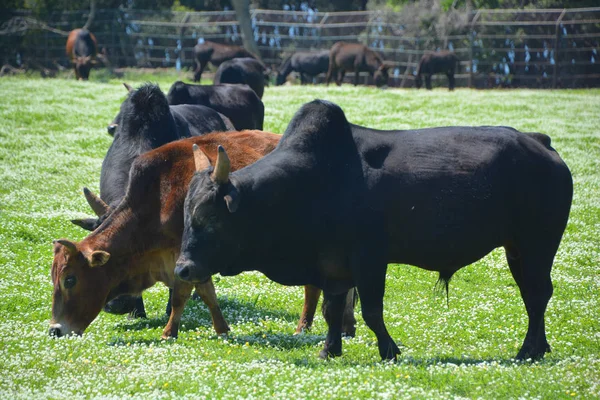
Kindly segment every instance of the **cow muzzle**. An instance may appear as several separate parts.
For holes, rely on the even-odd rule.
[[[81,336],[82,332],[81,331],[77,332],[59,323],[51,323],[49,329],[48,334],[52,337],[60,337],[71,334],[77,335]]]
[[[175,275],[180,279],[187,282],[196,283],[200,283],[205,282],[211,277],[212,273],[207,269],[196,266],[193,262],[189,261],[178,261],[176,265],[175,271]]]

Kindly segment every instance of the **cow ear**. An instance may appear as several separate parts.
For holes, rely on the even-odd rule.
[[[229,182],[230,165],[230,161],[228,156],[224,148],[220,144],[218,147],[218,152],[216,164],[213,172],[211,175],[211,180],[218,184],[225,184]]]
[[[71,220],[72,223],[84,229],[89,231],[93,231],[95,228],[97,223],[97,219],[93,218],[86,218],[84,219],[75,219]]]
[[[193,144],[192,149],[193,149],[193,153],[196,171],[198,172],[202,171],[206,169],[210,166],[210,162],[207,156],[204,152],[197,144]]]
[[[126,88],[128,92],[132,92],[133,90],[133,88],[128,84],[124,82],[123,83],[124,87]]]
[[[90,267],[94,268],[95,267],[99,267],[107,263],[111,255],[107,252],[99,250],[94,251],[86,257],[90,266]]]
[[[235,213],[238,208],[240,201],[240,195],[236,188],[232,185],[232,189],[224,197],[227,207],[230,212],[231,213]]]

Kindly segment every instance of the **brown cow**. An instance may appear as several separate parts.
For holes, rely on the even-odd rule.
[[[100,226],[83,240],[77,243],[62,239],[55,241],[52,274],[54,288],[52,312],[49,334],[57,336],[74,332],[80,335],[99,313],[107,301],[123,294],[138,294],[160,281],[173,289],[172,309],[169,321],[162,334],[162,338],[177,337],[181,315],[194,285],[174,278],[173,272],[180,247],[183,228],[183,205],[189,183],[196,168],[192,156],[192,144],[199,146],[212,164],[216,160],[217,144],[225,145],[232,156],[232,168],[237,169],[254,162],[275,148],[281,136],[259,131],[214,133],[173,142],[139,156],[131,167],[130,181],[125,197]],[[211,279],[196,286],[196,290],[207,305],[212,315],[214,329],[219,334],[227,332],[229,328],[221,313],[216,297],[213,283]],[[321,291],[315,288],[305,288],[305,305],[297,330],[309,329]],[[344,331],[353,335],[355,322],[351,308],[347,321],[351,326]]]
[[[344,77],[346,71],[354,71],[354,86],[358,85],[359,73],[363,71],[369,72],[374,79],[377,87],[385,86],[388,80],[388,73],[389,65],[375,52],[364,45],[357,43],[336,42],[330,49],[329,67],[326,79],[327,86],[332,78],[335,74],[336,85],[340,86]]]
[[[97,42],[95,36],[86,29],[75,29],[69,33],[66,45],[66,51],[67,57],[69,57],[74,66],[75,73],[78,80],[88,80],[90,70],[96,62],[97,50]]]
[[[209,62],[218,68],[223,62],[236,58],[256,58],[256,56],[244,48],[239,46],[221,44],[209,41],[202,42],[194,47],[194,54],[196,66],[193,79],[196,82],[200,81],[201,75]]]

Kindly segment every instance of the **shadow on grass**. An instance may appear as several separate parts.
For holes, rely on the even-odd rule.
[[[230,325],[252,321],[261,321],[265,319],[279,319],[296,323],[300,315],[280,310],[271,310],[258,306],[254,303],[226,297],[220,297],[219,304],[225,318]],[[194,331],[198,328],[212,328],[212,318],[205,304],[200,300],[189,300],[182,316],[180,332]],[[142,319],[128,319],[117,325],[116,329],[122,331],[139,331],[149,329],[164,328],[169,318],[166,314],[162,313],[154,318]]]
[[[399,367],[415,367],[421,369],[425,369],[432,366],[443,367],[447,367],[450,372],[453,368],[464,367],[475,367],[481,365],[507,367],[529,367],[533,365],[546,366],[554,366],[563,360],[557,359],[544,359],[536,361],[519,361],[513,358],[508,357],[470,358],[460,358],[449,356],[445,356],[429,358],[407,357],[403,357],[400,355],[397,361],[393,363]],[[385,361],[358,361],[350,359],[345,359],[343,356],[335,360],[341,362],[344,366],[353,367],[362,367],[385,363]],[[315,355],[314,359],[299,358],[292,361],[297,367],[313,368],[318,367],[323,365],[323,360],[318,359]]]

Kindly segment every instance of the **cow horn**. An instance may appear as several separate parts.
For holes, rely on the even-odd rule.
[[[229,181],[230,161],[224,148],[219,144],[217,159],[214,171],[211,177],[212,181],[218,184],[224,184]]]
[[[133,88],[128,84],[124,82],[123,83],[124,87],[126,88],[128,92],[132,92],[133,90]]]
[[[77,249],[76,244],[66,239],[59,239],[57,240],[53,240],[53,244],[57,243],[63,245],[68,251],[71,255],[75,254],[77,253]]]
[[[99,197],[90,191],[88,188],[84,187],[83,190],[84,195],[88,203],[92,209],[99,217],[104,215],[110,211],[110,207]]]
[[[202,171],[210,166],[210,162],[207,156],[197,144],[193,144],[193,147],[192,145],[194,159],[196,171],[198,172]]]

